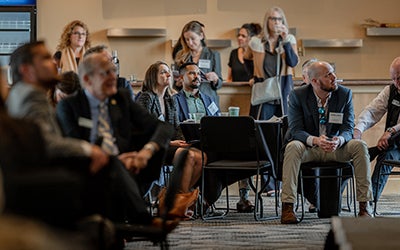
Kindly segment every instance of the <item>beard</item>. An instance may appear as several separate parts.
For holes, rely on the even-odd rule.
[[[54,78],[38,79],[38,80],[43,88],[47,89],[46,90],[54,88],[59,81],[60,83],[60,79],[61,80],[59,76],[55,76]]]
[[[319,80],[319,85],[321,90],[323,90],[327,92],[332,92],[336,90],[338,86],[337,85],[337,84],[332,85],[334,86],[324,86],[322,82],[320,81]]]
[[[189,86],[191,89],[198,89],[199,88],[199,84],[196,84],[200,81],[199,80],[197,77],[196,80],[195,78]]]

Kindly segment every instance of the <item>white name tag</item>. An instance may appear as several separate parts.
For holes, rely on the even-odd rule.
[[[213,102],[207,107],[209,111],[212,115],[214,115],[218,112],[218,108],[216,104]]]
[[[204,68],[209,69],[211,68],[211,64],[210,60],[204,59],[200,59],[198,63],[198,67],[200,68]]]
[[[78,124],[79,126],[91,129],[93,128],[93,121],[90,119],[85,118],[83,117],[79,117],[78,120]]]
[[[329,114],[329,121],[328,121],[329,123],[338,124],[343,124],[343,113],[339,113],[331,112]]]
[[[397,100],[393,99],[392,104],[395,106],[399,107],[400,106],[400,102]]]

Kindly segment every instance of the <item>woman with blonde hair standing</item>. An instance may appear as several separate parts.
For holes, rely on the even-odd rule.
[[[81,59],[82,59],[85,52],[91,45],[88,28],[86,24],[79,20],[74,20],[66,25],[61,36],[59,44],[57,47],[57,53],[61,52],[61,56],[58,64],[59,73],[70,71],[78,72],[78,66]]]
[[[266,103],[251,107],[251,115],[258,119],[265,120],[269,119],[274,115],[279,117],[285,114],[287,110],[287,99],[290,91],[293,87],[293,81],[292,76],[294,71],[294,67],[298,64],[299,60],[297,52],[297,47],[296,38],[291,34],[289,34],[289,27],[284,13],[282,9],[278,7],[273,7],[266,12],[264,19],[262,31],[260,36],[254,36],[250,41],[249,45],[254,64],[254,84],[261,82],[267,78],[279,75],[281,76],[280,80],[282,99]],[[277,72],[277,61],[279,55],[280,66],[279,66],[280,72]]]

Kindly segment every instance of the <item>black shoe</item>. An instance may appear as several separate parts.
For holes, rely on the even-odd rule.
[[[250,213],[254,211],[254,205],[250,202],[252,201],[240,199],[240,200],[236,205],[238,214],[239,213]]]
[[[215,207],[215,205],[208,205],[206,204],[203,208],[203,213],[205,217],[215,217],[224,216],[225,214],[225,212],[221,211],[217,211]]]
[[[315,205],[311,203],[310,202],[309,209],[309,213],[316,213],[317,211],[317,209]]]

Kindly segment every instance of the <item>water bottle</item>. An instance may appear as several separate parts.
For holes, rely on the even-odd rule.
[[[120,68],[118,56],[117,50],[113,50],[112,53],[112,62],[115,64],[116,68],[116,72],[118,78],[120,73]]]

